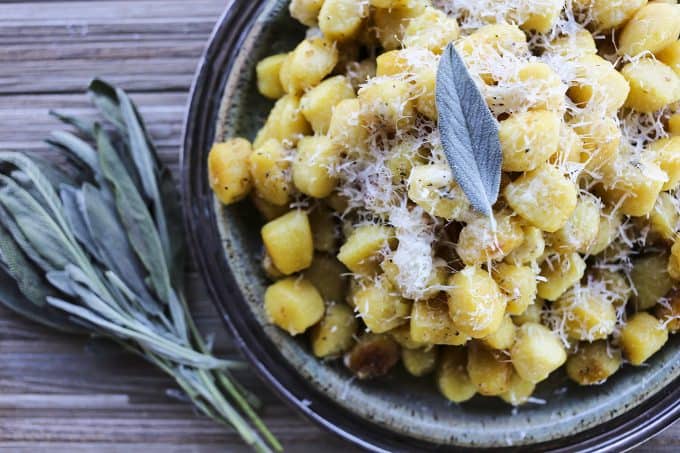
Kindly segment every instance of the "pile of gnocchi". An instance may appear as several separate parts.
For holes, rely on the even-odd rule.
[[[291,0],[290,15],[308,27],[306,38],[287,53],[269,56],[256,65],[258,92],[275,103],[255,139],[234,138],[215,144],[208,157],[210,185],[225,206],[248,198],[264,217],[262,268],[272,282],[264,296],[264,310],[270,322],[294,336],[305,335],[316,358],[338,359],[361,380],[383,376],[400,365],[415,378],[431,375],[444,398],[460,404],[477,394],[498,397],[515,406],[530,402],[536,385],[564,366],[568,378],[581,385],[600,385],[624,365],[641,366],[680,329],[680,29],[680,7],[675,1],[609,0]],[[435,97],[436,76],[440,54],[452,42],[497,121],[503,157],[500,194],[492,220],[474,211],[454,178],[441,146]]]

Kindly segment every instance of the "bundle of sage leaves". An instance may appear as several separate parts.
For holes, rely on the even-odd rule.
[[[62,131],[52,133],[47,142],[65,155],[65,163],[57,167],[17,152],[0,152],[0,302],[22,315],[48,326],[65,331],[87,333],[112,339],[156,365],[174,379],[186,397],[204,414],[219,422],[231,425],[255,451],[281,450],[281,446],[253,410],[260,403],[234,380],[230,372],[244,364],[215,357],[194,324],[184,294],[184,237],[179,199],[171,174],[161,163],[137,109],[125,92],[100,80],[93,80],[88,91],[104,122],[53,114],[75,129],[74,133]]]

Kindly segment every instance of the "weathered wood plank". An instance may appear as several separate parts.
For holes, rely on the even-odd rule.
[[[134,20],[143,23],[163,22],[172,19],[182,19],[187,23],[200,20],[213,25],[219,13],[226,5],[226,0],[168,0],[164,1],[154,0],[120,0],[118,1],[63,1],[43,2],[39,1],[9,2],[0,5],[0,25],[7,23],[14,25],[31,24],[39,25],[83,23],[126,23]]]
[[[177,170],[181,123],[189,84],[205,40],[225,2],[204,0],[195,2],[172,1],[96,2],[46,2],[27,4],[0,3],[0,144],[1,148],[23,149],[52,159],[54,155],[41,140],[60,123],[47,115],[48,109],[57,108],[68,114],[92,116],[94,111],[82,93],[93,75],[105,76],[133,92],[165,162]],[[0,447],[18,451],[243,451],[243,447],[236,433],[194,414],[190,407],[166,396],[162,390],[174,387],[171,380],[138,358],[87,339],[58,334],[24,320],[0,308],[0,422]],[[311,447],[321,442],[333,444],[328,435],[302,421],[264,389],[263,384],[249,375],[242,376],[267,403],[266,420],[287,444]],[[202,331],[215,333],[216,352],[232,357],[236,355],[218,316],[208,299],[196,273],[188,276],[192,308]]]
[[[0,4],[0,68],[0,93],[80,92],[93,75],[108,77],[110,81],[124,86],[130,91],[185,91],[188,87],[207,34],[226,3],[213,0],[159,2],[146,0],[113,2],[59,2],[41,3],[39,7],[33,2]]]
[[[49,149],[44,141],[50,131],[62,127],[60,122],[48,114],[49,110],[54,109],[66,114],[82,116],[95,119],[97,114],[84,93],[90,79],[84,80],[78,93],[41,95],[30,94],[22,95],[11,95],[0,97],[0,135],[3,147],[41,152]],[[137,93],[133,95],[134,101],[138,104],[157,146],[161,149],[164,160],[168,163],[176,164],[182,124],[178,120],[183,116],[187,95],[186,91],[181,92]]]

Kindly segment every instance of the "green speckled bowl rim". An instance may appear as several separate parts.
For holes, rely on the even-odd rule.
[[[291,48],[304,32],[286,15],[285,0],[231,2],[214,31],[194,82],[185,124],[182,158],[182,184],[187,228],[190,244],[211,296],[241,348],[259,373],[279,395],[312,420],[359,446],[373,450],[439,450],[445,447],[502,449],[524,447],[539,450],[620,450],[638,444],[679,418],[680,408],[680,343],[678,335],[643,368],[627,367],[602,387],[574,388],[558,373],[545,385],[539,386],[539,396],[546,396],[547,404],[525,406],[516,411],[488,399],[476,398],[464,405],[451,405],[439,396],[431,380],[417,381],[400,372],[380,381],[357,383],[336,363],[323,363],[314,358],[300,339],[294,339],[266,322],[261,306],[266,281],[260,270],[261,245],[258,232],[262,222],[248,201],[225,209],[217,203],[209,188],[205,161],[214,139],[243,135],[252,138],[271,105],[262,99],[254,89],[254,65],[261,57]]]

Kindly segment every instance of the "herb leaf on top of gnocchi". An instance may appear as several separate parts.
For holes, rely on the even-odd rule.
[[[459,404],[478,394],[497,397],[514,406],[530,402],[536,387],[561,367],[577,385],[600,385],[623,367],[644,365],[679,331],[680,255],[680,6],[671,2],[588,0],[482,0],[292,0],[290,15],[310,28],[307,38],[287,53],[271,55],[256,65],[257,87],[262,95],[276,102],[253,142],[235,137],[216,144],[209,157],[210,182],[220,202],[231,205],[249,197],[267,221],[262,230],[265,272],[273,281],[263,301],[269,321],[292,335],[308,336],[312,354],[327,361],[337,357],[360,379],[379,378],[401,364],[414,379],[432,379],[444,397]],[[453,77],[437,77],[441,62],[461,75],[478,103],[446,104],[438,95],[461,88]],[[455,131],[480,137],[461,136],[469,156],[451,149],[451,121],[467,121],[474,117],[485,121]],[[472,176],[494,184],[471,186]],[[496,155],[482,143],[498,143]]]

